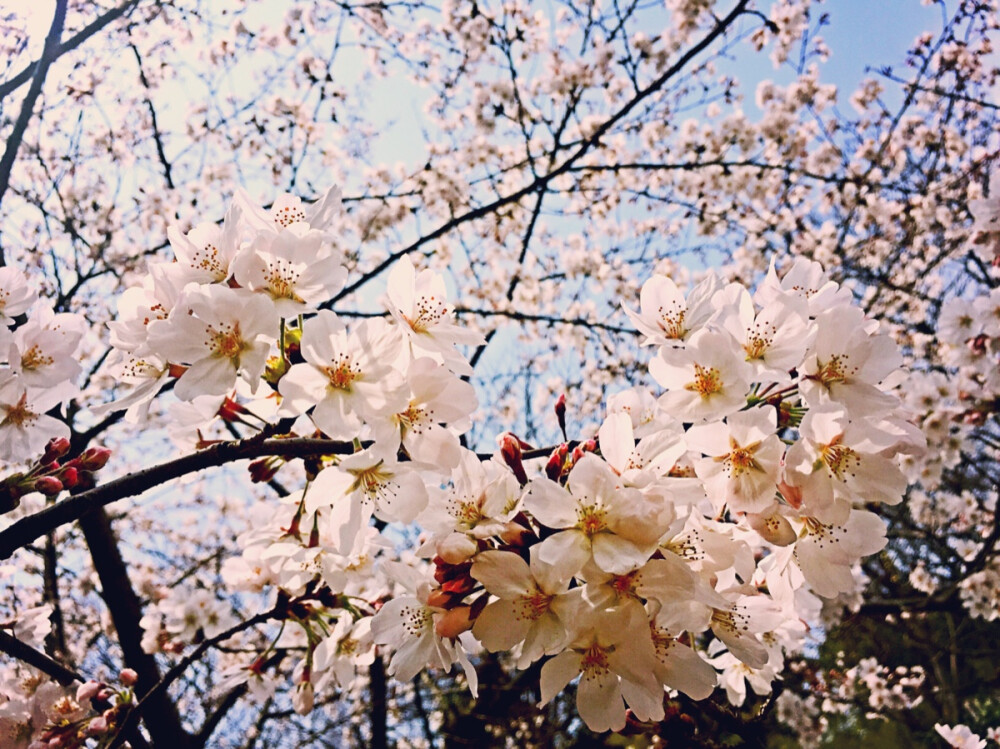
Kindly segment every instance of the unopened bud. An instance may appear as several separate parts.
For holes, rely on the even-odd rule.
[[[44,464],[51,463],[65,456],[69,451],[71,446],[70,442],[67,438],[60,437],[50,439],[46,446],[43,454],[39,461],[40,464]]]
[[[97,681],[88,681],[78,687],[76,694],[76,701],[80,703],[94,698],[102,687],[101,683]]]
[[[549,458],[545,468],[545,472],[548,478],[554,481],[558,481],[563,472],[568,452],[568,445],[565,442],[553,451]]]
[[[473,625],[473,621],[471,617],[471,607],[467,605],[463,605],[447,611],[441,616],[435,624],[435,631],[438,636],[450,638],[456,638],[462,633],[471,629]]]
[[[138,677],[137,672],[130,668],[124,668],[119,675],[119,680],[122,685],[126,687],[132,687],[137,683]]]
[[[450,564],[459,564],[471,558],[478,550],[478,544],[467,535],[460,533],[452,533],[437,544],[437,555],[446,562]]]
[[[566,394],[561,394],[554,407],[554,410],[564,439],[568,439],[566,432]]]
[[[79,482],[79,474],[76,468],[72,466],[66,466],[60,472],[59,479],[63,485],[63,487],[68,489],[76,487]]]
[[[305,682],[297,687],[292,699],[293,704],[293,708],[298,715],[307,715],[313,710],[314,704],[314,685],[310,682]]]
[[[91,447],[84,451],[75,461],[82,470],[93,471],[99,470],[106,466],[112,454],[112,450],[105,447]]]
[[[87,732],[90,736],[107,732],[109,728],[109,724],[106,718],[102,715],[91,720],[87,728]]]
[[[513,472],[518,481],[522,486],[528,483],[528,479],[522,463],[521,442],[516,436],[509,432],[506,432],[498,437],[498,444],[500,448],[501,455],[507,465]]]
[[[33,489],[47,496],[54,496],[60,493],[63,489],[63,483],[58,479],[52,476],[44,476],[35,480],[33,484]]]

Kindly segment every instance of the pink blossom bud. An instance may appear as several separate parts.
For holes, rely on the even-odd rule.
[[[63,468],[60,472],[59,479],[62,483],[64,488],[74,488],[79,482],[79,475],[77,469],[71,466]]]
[[[564,438],[567,439],[566,432],[566,394],[561,394],[554,407],[554,410],[557,417],[557,420]]]
[[[66,438],[61,437],[51,439],[47,444],[43,454],[39,461],[40,464],[44,464],[51,463],[65,456],[69,451],[71,446],[70,441]]]
[[[81,470],[94,471],[99,470],[107,464],[112,454],[111,449],[103,447],[91,447],[84,451],[76,460]]]
[[[528,479],[522,463],[521,442],[516,436],[509,432],[505,432],[497,438],[500,449],[501,455],[505,462],[511,469],[519,482],[522,486],[528,483]]]
[[[437,553],[439,557],[449,564],[459,564],[469,559],[478,551],[478,544],[466,535],[461,533],[452,533],[437,544]]]
[[[44,476],[35,480],[33,484],[33,490],[40,492],[47,496],[54,496],[60,493],[64,488],[62,482],[58,479],[52,476]]]
[[[76,700],[81,703],[87,700],[91,700],[96,696],[102,685],[99,681],[88,681],[78,687],[76,694]]]
[[[568,453],[568,445],[565,442],[552,452],[545,468],[545,473],[550,480],[557,481],[562,475]]]
[[[99,734],[107,732],[109,728],[109,724],[106,718],[102,715],[91,720],[88,726],[87,731],[88,734],[93,735]]]
[[[441,637],[454,638],[458,637],[462,633],[472,628],[473,624],[471,616],[471,606],[463,605],[447,611],[438,620],[435,624],[435,633]]]
[[[126,687],[132,687],[137,683],[138,677],[137,672],[130,668],[124,668],[119,675],[119,679],[121,684]]]

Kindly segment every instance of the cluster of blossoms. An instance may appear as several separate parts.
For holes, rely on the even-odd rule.
[[[82,684],[75,690],[57,683],[33,668],[15,661],[0,666],[0,745],[14,749],[76,749],[80,747],[108,746],[114,738],[116,727],[135,700],[133,688],[137,680],[136,672],[126,668],[117,677],[121,687],[113,687],[103,682],[91,681]],[[51,630],[52,606],[42,605],[21,612],[15,621],[0,624],[0,629],[10,629],[13,636],[24,644],[39,648]]]
[[[742,704],[749,688],[764,696],[783,669],[785,652],[799,649],[823,602],[858,590],[857,562],[885,546],[885,525],[868,507],[901,501],[906,482],[895,456],[920,451],[923,436],[899,415],[900,357],[892,340],[852,304],[848,290],[827,279],[819,265],[799,258],[781,278],[773,266],[755,293],[710,274],[685,295],[667,276],[654,276],[643,285],[638,310],[625,309],[655,354],[648,370],[663,392],[638,387],[613,396],[594,438],[535,452],[508,432],[491,458],[469,451],[458,440],[477,405],[474,389],[460,378],[472,369],[455,344],[477,344],[482,337],[455,324],[443,278],[402,258],[390,272],[384,302],[389,315],[349,325],[328,308],[346,280],[336,234],[337,194],[333,190],[311,207],[285,195],[267,212],[238,197],[221,227],[206,225],[170,237],[178,262],[152,267],[146,284],[125,294],[112,334],[122,373],[139,385],[120,402],[134,418],[160,387],[172,380],[176,397],[211,415],[261,414],[267,407],[288,437],[325,436],[331,448],[307,462],[307,483],[240,538],[243,555],[227,562],[222,576],[236,591],[270,591],[276,617],[297,625],[229,674],[226,683],[249,682],[253,693],[268,694],[273,649],[293,646],[303,653],[293,672],[296,710],[311,711],[317,691],[351,687],[357,668],[371,663],[377,645],[391,649],[390,673],[405,682],[426,667],[463,666],[473,693],[478,686],[470,652],[507,652],[520,669],[540,660],[543,704],[576,678],[578,712],[592,730],[623,729],[627,707],[639,721],[662,721],[665,688],[703,699],[721,684],[733,704]],[[145,622],[150,651],[225,631],[226,605],[205,595],[196,601],[163,600]],[[423,530],[415,556],[379,532],[389,524],[415,524]],[[524,461],[546,457],[530,475]],[[284,461],[277,459],[260,476],[268,478]],[[556,410],[565,433],[565,401]]]
[[[38,298],[24,274],[16,268],[2,267],[0,271],[0,321],[7,327],[0,327],[0,394],[0,460],[17,463],[38,457],[50,440],[69,437],[68,425],[48,414],[52,409],[60,407],[79,391],[73,382],[82,369],[75,356],[85,331],[85,318],[76,314],[53,312],[52,308],[42,306],[31,309]],[[32,481],[7,483],[8,495],[13,502],[1,509],[10,510],[20,495],[37,489]],[[54,489],[54,483],[43,481],[37,490]],[[44,473],[35,472],[30,479],[41,479]]]
[[[912,493],[910,511],[914,518],[933,527],[949,527],[949,543],[966,566],[984,551],[984,542],[995,523],[997,492],[992,485],[955,492],[948,485],[971,454],[993,461],[996,456],[996,416],[1000,411],[1000,289],[986,284],[969,284],[942,302],[937,320],[933,359],[939,366],[912,373],[911,385],[905,397],[906,406],[919,416],[918,424],[932,447],[925,459],[904,461],[902,465],[909,481],[920,487]],[[969,569],[960,583],[960,599],[971,615],[993,621],[1000,615],[1000,568],[994,558],[986,557],[983,564]],[[1000,176],[991,180],[989,197],[970,201],[970,209],[976,220],[971,232],[973,248],[984,263],[997,264],[993,250],[1000,236],[997,222],[1000,215]],[[930,595],[943,582],[922,562],[912,568],[909,581],[914,588]],[[984,247],[991,249],[989,254],[982,253]]]

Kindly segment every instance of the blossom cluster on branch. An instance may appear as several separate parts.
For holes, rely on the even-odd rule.
[[[390,673],[407,682],[422,668],[462,664],[474,694],[477,680],[471,659],[481,649],[509,653],[520,669],[540,660],[543,704],[576,677],[579,714],[592,730],[623,729],[627,707],[639,721],[662,721],[665,687],[702,700],[721,682],[734,705],[746,698],[745,676],[760,695],[783,670],[784,652],[799,650],[822,601],[857,591],[857,562],[885,545],[885,525],[870,508],[900,502],[906,483],[895,458],[921,450],[923,438],[900,414],[901,359],[894,344],[814,262],[798,259],[780,276],[774,265],[755,292],[711,274],[686,294],[667,276],[653,276],[642,286],[638,309],[624,307],[655,354],[648,367],[660,393],[639,386],[613,397],[597,434],[561,445],[525,467],[525,444],[507,432],[490,460],[463,447],[458,439],[476,408],[475,392],[460,376],[471,371],[458,346],[478,344],[480,335],[455,323],[442,277],[402,257],[388,275],[384,317],[347,322],[326,307],[346,279],[334,229],[339,195],[333,190],[311,207],[284,195],[267,212],[237,197],[222,227],[206,225],[170,237],[177,261],[152,266],[146,283],[123,296],[120,319],[111,325],[121,373],[139,384],[114,405],[136,416],[164,384],[204,414],[255,423],[262,432],[354,442],[353,455],[318,455],[307,464],[307,483],[241,539],[243,554],[226,562],[224,577],[235,591],[270,591],[305,652],[295,672],[297,710],[309,712],[317,691],[351,684],[355,667],[370,665],[376,645],[391,649]],[[222,633],[235,623],[212,596],[175,593],[144,618],[146,648],[156,651]],[[272,644],[232,675],[268,694],[266,665]],[[422,531],[418,547],[409,549],[384,529],[415,523]],[[271,479],[284,461],[280,456],[259,471]],[[565,435],[566,400],[557,412]]]

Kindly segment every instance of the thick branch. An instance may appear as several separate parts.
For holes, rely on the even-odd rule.
[[[0,651],[5,653],[34,667],[46,674],[64,686],[68,686],[75,681],[84,682],[85,678],[46,655],[8,633],[0,629]]]
[[[122,741],[143,714],[148,724],[152,714],[157,710],[156,705],[162,700],[169,702],[167,692],[171,684],[183,675],[186,670],[210,649],[245,630],[274,618],[278,612],[276,608],[258,614],[199,644],[194,650],[175,665],[159,680],[139,702],[122,723],[116,737],[110,744],[112,748],[120,746]],[[163,744],[172,748],[175,744]]]
[[[125,665],[137,672],[136,693],[153,706],[147,712],[145,721],[154,745],[182,749],[189,745],[190,737],[184,730],[176,707],[165,692],[154,689],[161,682],[159,669],[154,656],[144,651],[141,645],[143,630],[139,623],[142,617],[142,605],[131,584],[127,567],[122,557],[107,514],[102,510],[89,513],[79,521],[101,584],[102,596],[107,606],[121,646]]]
[[[218,443],[198,452],[175,459],[132,473],[103,485],[67,498],[37,513],[21,519],[0,533],[0,559],[9,557],[13,552],[59,526],[78,520],[88,512],[124,498],[134,496],[173,479],[208,468],[221,466],[241,459],[275,455],[298,457],[332,454],[349,454],[354,451],[353,444],[322,439],[251,440]]]
[[[56,48],[53,56],[57,58],[75,49],[110,24],[130,11],[138,4],[138,0],[127,0],[127,1],[107,11]],[[0,99],[4,98],[29,81],[41,60],[37,60],[29,64],[17,74],[0,84]]]
[[[41,92],[50,65],[58,56],[58,49],[66,14],[68,0],[57,0],[54,16],[45,43],[42,55],[34,69],[31,85],[22,103],[21,109],[12,131],[7,139],[4,153],[0,161],[0,204],[9,186],[11,172],[21,143],[33,113],[35,104]],[[5,265],[2,247],[0,247],[0,265]]]
[[[90,490],[71,496],[32,515],[22,518],[0,533],[0,559],[7,559],[18,549],[60,526],[80,519],[90,512],[122,499],[138,495],[152,488],[174,479],[212,467],[218,467],[238,460],[277,455],[290,459],[326,455],[348,455],[355,451],[353,443],[314,438],[276,439],[252,439],[217,443],[203,450],[131,473]],[[523,453],[523,459],[547,457],[555,447],[542,447]],[[488,460],[492,455],[481,454],[479,459]]]

